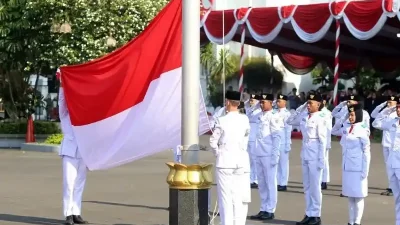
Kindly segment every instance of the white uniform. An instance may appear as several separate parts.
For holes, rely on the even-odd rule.
[[[384,102],[375,108],[371,114],[371,118],[376,118],[384,116],[388,116],[393,118],[398,116],[397,115],[393,110],[390,110],[394,108],[383,108],[387,106],[387,102]],[[390,136],[390,132],[386,130],[383,130],[382,135],[383,156],[384,158],[385,164],[386,162],[389,154],[389,150],[392,144],[392,141]],[[380,123],[373,123],[372,126],[374,127],[381,130],[380,125]],[[389,188],[391,188],[390,185],[390,179],[389,182]],[[378,125],[378,127],[375,127],[375,125]],[[389,172],[388,170],[387,173]]]
[[[284,128],[284,123],[282,118],[273,110],[262,112],[262,113],[259,117],[255,151],[257,172],[258,181],[261,204],[260,211],[271,213],[275,213],[277,202],[277,165],[279,161],[281,139],[283,138],[281,130]]]
[[[61,86],[59,96],[59,116],[60,118],[62,131],[64,136],[62,141],[59,155],[62,157],[63,163],[63,211],[65,217],[73,215],[81,215],[81,209],[82,197],[85,184],[86,180],[87,168],[79,153],[79,150],[73,132],[69,114],[65,99],[63,88]]]
[[[210,139],[210,145],[216,156],[216,169],[217,183],[218,203],[221,221],[221,225],[245,225],[247,216],[248,205],[251,201],[250,178],[250,162],[247,147],[250,130],[249,120],[246,116],[237,112],[229,112],[228,114],[217,119],[213,133]]]
[[[332,134],[338,136],[342,136],[340,143],[342,147],[342,191],[343,195],[347,196],[349,201],[349,224],[360,224],[364,209],[364,199],[368,194],[368,176],[371,157],[370,152],[370,140],[369,138],[370,132],[365,123],[361,122],[353,124],[347,124],[343,125],[343,120],[337,120],[332,130]]]
[[[332,111],[332,116],[337,119],[342,119],[347,113],[348,112],[347,101],[344,101],[336,106]],[[370,116],[368,112],[364,110],[363,111],[363,120],[366,125],[370,128]]]
[[[322,197],[321,185],[322,177],[322,170],[324,169],[326,160],[327,133],[326,114],[323,112],[317,112],[310,114],[306,114],[306,104],[303,104],[290,116],[287,123],[293,126],[299,126],[303,137],[301,154],[302,162],[303,186],[305,194],[306,208],[306,215],[309,217],[321,217]]]
[[[289,153],[291,150],[291,136],[292,126],[288,124],[287,125],[287,120],[290,116],[291,114],[286,108],[282,108],[277,110],[279,116],[283,119],[284,125],[284,129],[282,129],[282,137],[280,147],[280,154],[278,166],[277,177],[277,182],[279,186],[287,186],[289,177]]]
[[[323,169],[322,182],[330,182],[330,175],[329,156],[329,151],[331,148],[331,139],[332,121],[332,115],[330,111],[325,107],[323,108],[322,108],[321,112],[325,113],[327,128],[327,146],[326,159],[325,168]]]
[[[248,116],[250,124],[250,131],[249,140],[247,148],[250,158],[250,182],[258,184],[257,173],[256,162],[256,158],[254,154],[255,148],[256,135],[258,130],[258,120],[261,113],[262,112],[260,107],[258,103],[252,106],[250,106],[248,102],[245,102],[245,108],[247,117]]]
[[[390,133],[390,137],[391,145],[389,148],[389,152],[386,163],[386,166],[390,183],[390,187],[392,188],[393,194],[395,201],[396,221],[396,225],[400,225],[400,121],[398,116],[394,117],[386,115],[387,116],[378,116],[373,123],[373,127],[379,128]]]

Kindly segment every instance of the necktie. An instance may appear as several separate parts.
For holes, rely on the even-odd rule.
[[[354,125],[351,125],[349,132],[349,134],[352,132],[353,128]]]
[[[312,115],[313,114],[309,114],[308,117],[308,119],[310,119]]]

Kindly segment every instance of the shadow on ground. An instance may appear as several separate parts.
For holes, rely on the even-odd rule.
[[[168,211],[168,207],[161,207],[153,206],[139,205],[127,204],[111,202],[95,201],[82,201],[86,203],[99,204],[106,205],[119,206],[128,207],[139,208],[143,208],[155,210],[163,210]],[[123,225],[122,223],[121,225]]]
[[[0,223],[1,225],[1,221],[8,222],[13,222],[29,224],[42,225],[56,225],[63,224],[63,222],[65,221],[61,220],[46,218],[37,217],[25,216],[16,215],[6,214],[0,214]]]

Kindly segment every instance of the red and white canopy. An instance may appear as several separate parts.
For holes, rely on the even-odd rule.
[[[293,72],[303,74],[311,69],[321,60],[333,64],[335,59],[335,52],[339,48],[335,45],[340,44],[340,71],[355,69],[360,62],[368,62],[379,71],[390,72],[396,69],[400,63],[400,39],[396,36],[400,31],[400,15],[393,5],[398,0],[368,0],[366,1],[343,1],[304,5],[294,5],[278,7],[250,8],[244,8],[220,11],[204,10],[201,19],[202,42],[210,41],[217,44],[222,44],[231,41],[241,42],[242,34],[245,29],[244,43],[277,52],[284,65]],[[340,22],[340,35],[338,36],[336,20]]]

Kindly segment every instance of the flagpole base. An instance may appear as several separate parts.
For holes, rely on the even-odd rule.
[[[169,225],[209,225],[208,208],[209,190],[212,185],[212,164],[204,164],[186,165],[178,163],[167,163],[170,170],[167,178],[167,182],[169,185]]]

